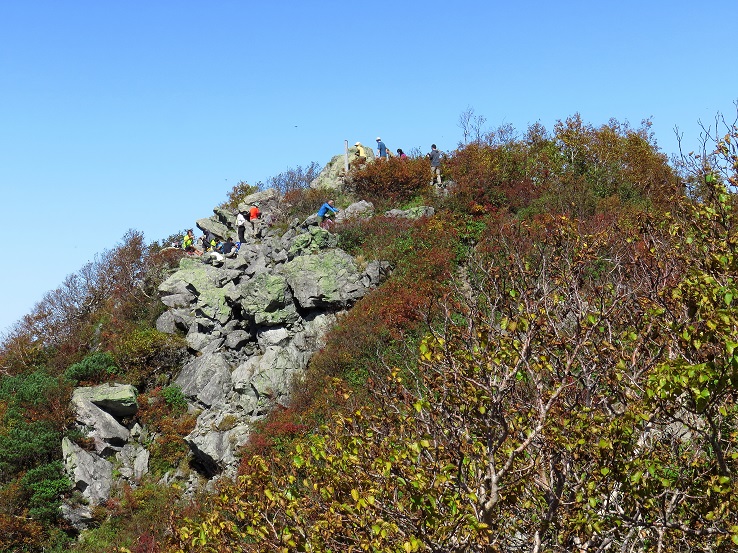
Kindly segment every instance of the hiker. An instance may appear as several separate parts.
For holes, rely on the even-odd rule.
[[[397,157],[401,159],[406,159],[408,156],[404,153],[402,149],[397,149]]]
[[[366,157],[366,152],[365,148],[361,143],[357,141],[354,146],[357,148],[353,161],[350,165],[350,167],[358,167],[366,163],[367,158]]]
[[[388,151],[385,144],[384,143],[379,136],[376,138],[377,146],[377,150],[379,159],[387,160]]]
[[[340,210],[334,207],[334,200],[330,199],[325,203],[321,206],[317,213],[318,219],[318,225],[322,228],[331,227],[333,223],[330,218]],[[326,224],[324,227],[324,220]]]
[[[204,238],[203,243],[204,251],[209,251],[215,249],[218,243],[216,236],[211,231],[207,231],[207,233]]]
[[[432,176],[432,182],[437,177],[438,184],[440,187],[442,183],[441,174],[440,164],[441,158],[441,152],[437,148],[435,144],[432,144],[431,151],[426,156],[430,161]]]
[[[252,236],[257,237],[258,232],[259,228],[258,224],[258,220],[261,214],[257,204],[253,204],[249,211],[249,220],[252,226]]]
[[[240,209],[236,217],[236,224],[238,235],[238,239],[240,243],[245,242],[245,227],[247,220],[243,213]]]
[[[194,239],[193,230],[189,229],[183,238],[182,245],[183,250],[188,253],[197,253],[197,250],[194,245]]]
[[[235,257],[236,254],[239,248],[234,242],[232,238],[228,237],[222,245],[221,252],[227,257]]]

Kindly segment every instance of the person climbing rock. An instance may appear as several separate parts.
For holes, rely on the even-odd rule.
[[[253,204],[249,211],[249,220],[251,224],[252,228],[252,236],[257,237],[259,229],[260,231],[259,219],[261,215],[257,204]]]
[[[334,200],[330,199],[325,203],[321,206],[317,213],[318,219],[318,223],[321,228],[324,228],[332,226],[333,222],[331,219],[332,216],[336,214],[339,210],[334,207]]]

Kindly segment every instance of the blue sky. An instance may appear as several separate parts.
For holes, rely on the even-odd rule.
[[[148,240],[161,239],[206,217],[240,179],[255,184],[292,167],[323,163],[342,151],[344,139],[372,145],[379,134],[390,148],[427,150],[433,141],[443,150],[455,149],[460,139],[459,116],[469,106],[486,118],[488,129],[509,123],[521,131],[538,121],[551,130],[555,122],[579,112],[585,122],[598,126],[613,118],[636,125],[650,116],[659,146],[667,155],[676,152],[675,125],[681,129],[687,149],[698,145],[698,119],[709,123],[717,112],[735,113],[738,85],[733,38],[738,1],[499,1],[286,2],[155,0],[128,2],[0,0],[0,216],[7,236],[0,271],[0,331],[8,328],[53,288],[103,250],[114,247],[130,227],[143,232]]]

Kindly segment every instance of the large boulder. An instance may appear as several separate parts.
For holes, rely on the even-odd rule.
[[[309,226],[307,231],[295,236],[289,247],[288,256],[290,259],[296,256],[308,253],[315,253],[322,249],[335,248],[338,243],[338,236],[327,231],[317,226]]]
[[[65,437],[62,441],[62,452],[65,469],[71,480],[75,489],[81,492],[82,496],[87,499],[90,505],[98,505],[107,500],[110,496],[113,466],[111,462],[86,451]]]
[[[346,208],[339,211],[336,215],[336,222],[341,222],[347,220],[359,218],[362,219],[371,218],[374,214],[374,207],[373,203],[363,200],[353,203]]]
[[[230,366],[223,354],[219,353],[205,354],[195,358],[183,367],[175,382],[181,389],[183,394],[205,406],[209,407],[223,400],[231,389],[231,373]]]
[[[74,389],[72,402],[75,403],[77,399],[82,398],[86,399],[115,417],[125,417],[133,415],[138,411],[137,394],[135,387],[129,384],[120,384],[109,383],[91,387],[82,387]]]
[[[243,313],[252,318],[256,325],[273,326],[282,325],[286,323],[294,322],[299,318],[286,280],[283,276],[264,272],[258,274],[253,278],[239,286],[240,305]]]
[[[310,187],[314,189],[321,189],[329,191],[339,191],[343,189],[345,178],[346,154],[338,154],[332,158],[315,179],[310,183]],[[348,159],[349,167],[352,168],[358,163],[359,155],[359,149],[355,146],[348,147]],[[365,162],[370,162],[374,160],[374,152],[371,146],[363,146]]]
[[[194,429],[185,439],[194,455],[202,472],[211,477],[225,471],[234,472],[238,464],[237,450],[247,442],[253,420],[234,405],[223,403],[203,412],[199,416]]]
[[[296,301],[302,309],[331,307],[347,307],[365,295],[367,290],[362,281],[362,277],[352,256],[339,249],[335,249],[312,255],[305,255],[297,257],[283,266],[282,270]]]
[[[73,395],[72,400],[76,421],[86,430],[86,436],[93,439],[96,452],[105,456],[110,455],[121,449],[128,439],[129,435],[128,429],[122,425],[111,415],[81,395]]]

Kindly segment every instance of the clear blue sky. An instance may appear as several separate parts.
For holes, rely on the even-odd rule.
[[[9,327],[53,288],[103,250],[115,246],[130,227],[142,231],[149,240],[161,239],[207,216],[239,179],[254,184],[287,169],[315,161],[323,165],[342,150],[344,139],[372,145],[379,134],[390,148],[454,149],[461,138],[459,116],[468,106],[486,118],[489,129],[508,123],[523,131],[538,120],[550,130],[556,121],[580,112],[585,122],[598,126],[613,118],[636,125],[650,116],[659,145],[666,154],[676,152],[675,125],[684,132],[687,146],[697,145],[698,120],[710,121],[718,111],[732,115],[738,92],[734,35],[738,1],[501,1],[297,2],[130,0],[125,2],[0,0],[0,216],[6,235],[0,271],[0,331]]]

